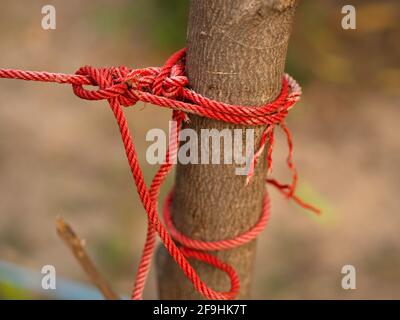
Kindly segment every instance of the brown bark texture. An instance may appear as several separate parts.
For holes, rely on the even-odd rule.
[[[195,91],[209,98],[227,103],[251,106],[258,106],[271,101],[279,94],[285,62],[286,53],[297,0],[192,0],[190,5],[187,38],[187,74],[190,85]],[[266,161],[260,161],[255,170],[255,176],[249,185],[245,186],[245,176],[235,174],[236,164],[222,164],[223,151],[221,154],[221,164],[177,164],[175,192],[172,208],[173,221],[178,230],[192,238],[210,241],[232,238],[252,227],[259,220],[265,188],[266,170]],[[201,298],[176,264],[161,246],[157,253],[157,267],[159,299],[197,299]],[[232,265],[238,273],[241,281],[241,289],[238,298],[249,299],[256,247],[256,240],[234,249],[214,253],[222,260]],[[192,261],[195,268],[204,281],[215,290],[229,291],[229,279],[224,273],[203,263]],[[246,126],[230,124],[190,114],[190,122],[184,126],[196,130],[200,138],[202,129],[246,129]],[[265,127],[255,127],[255,151]],[[245,147],[245,136],[242,142]]]

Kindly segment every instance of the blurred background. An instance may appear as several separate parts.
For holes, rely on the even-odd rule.
[[[400,201],[398,193],[400,182],[399,88],[400,80],[400,2],[351,0],[357,11],[357,30],[341,29],[341,7],[349,2],[302,0],[298,9],[287,60],[287,71],[302,84],[304,92],[301,102],[290,115],[288,121],[295,139],[295,159],[300,175],[299,194],[323,208],[324,214],[319,218],[314,217],[272,191],[272,220],[259,239],[254,279],[253,299],[367,299],[400,298]],[[146,218],[132,182],[115,122],[105,102],[88,102],[76,98],[68,86],[0,80],[0,299],[94,297],[95,291],[82,286],[90,285],[85,275],[69,251],[55,233],[56,216],[63,216],[86,241],[88,251],[102,273],[121,295],[129,297],[146,231]],[[133,68],[161,65],[170,54],[185,45],[188,1],[176,0],[19,1],[3,0],[0,16],[0,67],[72,73],[85,63],[97,66],[127,65]],[[145,162],[145,134],[151,127],[167,129],[170,111],[142,105],[126,111],[147,181],[157,169]],[[56,266],[58,281],[56,293],[45,294],[33,280],[47,264]],[[279,135],[274,156],[274,176],[283,179],[288,178],[285,165],[286,145]],[[47,4],[53,4],[57,11],[57,30],[44,31],[41,27],[41,7]],[[357,290],[343,290],[341,268],[348,264],[355,266],[357,273]],[[157,298],[153,269],[144,298]],[[172,173],[163,189],[162,197],[174,181]]]

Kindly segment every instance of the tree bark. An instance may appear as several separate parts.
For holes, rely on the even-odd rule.
[[[279,94],[284,67],[287,48],[297,0],[192,0],[190,6],[187,39],[187,74],[190,85],[196,92],[215,100],[233,104],[258,106],[271,101]],[[266,171],[266,163],[261,159],[256,167],[254,177],[250,185],[245,186],[246,177],[235,174],[236,164],[190,164],[177,166],[175,191],[172,209],[173,221],[178,230],[192,238],[210,241],[231,238],[249,229],[258,221],[261,211],[265,187]],[[176,264],[169,256],[164,249],[160,248],[157,254],[157,261],[159,296],[162,299],[197,299],[201,298]],[[249,298],[256,246],[256,240],[238,248],[214,253],[222,260],[232,265],[238,273],[241,281],[241,289],[238,298]],[[193,261],[193,265],[205,282],[215,290],[229,291],[229,280],[225,274],[203,263]],[[246,126],[235,125],[190,114],[190,123],[185,126],[196,130],[200,138],[200,129],[245,129]],[[255,128],[255,151],[265,127],[259,126]]]

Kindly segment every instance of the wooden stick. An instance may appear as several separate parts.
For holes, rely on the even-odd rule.
[[[194,90],[204,96],[227,103],[253,106],[257,106],[274,100],[280,91],[289,37],[291,30],[297,0],[191,0],[188,21],[186,70],[190,85]],[[174,199],[171,210],[175,227],[191,238],[212,241],[231,238],[251,228],[259,220],[265,188],[266,170],[265,161],[259,161],[252,182],[245,187],[246,177],[235,175],[235,165],[229,164],[208,165],[200,164],[177,165]],[[158,278],[159,294],[161,299],[191,299],[202,298],[193,288],[191,284],[164,250],[160,249],[158,253]],[[241,283],[241,289],[238,298],[249,298],[256,247],[256,240],[237,248],[216,253],[220,259],[227,262],[237,270]],[[221,272],[203,263],[193,262],[194,266],[204,281],[215,290],[229,290],[229,279]],[[187,126],[195,130],[200,137],[202,129],[232,130],[249,128],[245,126],[234,125],[198,116],[190,115],[190,122]],[[255,127],[255,151],[265,127]]]
[[[89,257],[84,247],[85,245],[84,240],[80,239],[70,226],[60,216],[56,221],[56,227],[58,235],[61,237],[70,249],[81,266],[89,277],[91,281],[100,291],[103,295],[105,299],[110,300],[120,300],[119,296],[114,292],[108,282],[103,278],[102,278],[97,269]]]

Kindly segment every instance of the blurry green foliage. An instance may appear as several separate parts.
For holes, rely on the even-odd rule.
[[[296,205],[296,208],[304,212],[308,215],[314,220],[322,224],[330,224],[335,222],[334,208],[332,207],[331,203],[327,200],[316,190],[310,185],[303,181],[298,186],[296,192],[299,197],[307,203],[311,204],[320,210],[322,214],[319,216],[308,210],[306,210]]]
[[[24,289],[17,288],[17,287],[11,284],[7,283],[0,283],[0,299],[7,300],[23,300],[32,299],[35,298]]]
[[[138,8],[133,15],[134,15],[137,24],[143,28],[148,30],[148,35],[155,46],[161,49],[179,48],[185,46],[188,8],[189,6],[189,1],[175,0],[154,0],[150,1],[146,0],[140,0],[138,1],[134,1],[134,5]],[[140,11],[139,9],[147,6],[147,10]]]
[[[113,37],[121,37],[121,39],[130,39],[129,34],[135,34],[136,38],[142,39],[149,42],[150,46],[160,50],[167,50],[176,49],[184,46],[186,33],[187,17],[189,2],[180,0],[138,0],[115,3],[105,3],[95,6],[90,14],[90,19],[95,26],[99,33],[109,35]]]
[[[304,85],[311,81],[316,82],[322,82],[343,87],[351,85],[353,89],[369,86],[381,88],[390,93],[395,93],[400,81],[400,69],[399,64],[400,46],[398,40],[400,36],[400,2],[395,0],[380,1],[376,0],[355,0],[351,3],[356,7],[357,19],[357,30],[343,30],[341,26],[342,14],[341,9],[346,3],[339,1],[321,1],[303,0],[298,7],[288,53],[286,70]]]

